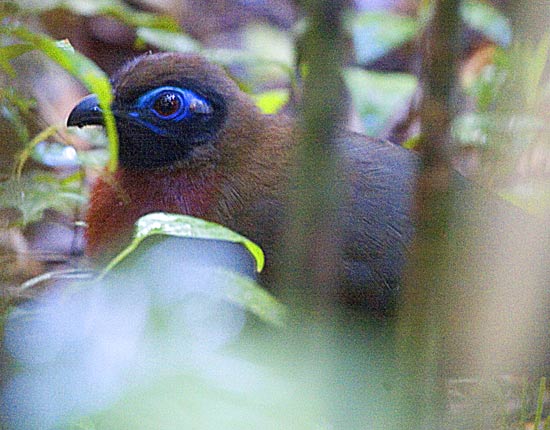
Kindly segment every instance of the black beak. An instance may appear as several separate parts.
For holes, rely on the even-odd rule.
[[[104,125],[102,109],[100,109],[97,95],[93,94],[84,98],[73,108],[67,120],[67,126],[73,126],[82,127],[88,125]]]

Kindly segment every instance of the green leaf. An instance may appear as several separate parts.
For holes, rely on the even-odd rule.
[[[544,406],[544,402],[546,391],[546,377],[541,377],[539,384],[539,387],[537,400],[537,404],[533,426],[534,429],[540,429],[540,424],[542,420],[542,415]]]
[[[523,64],[525,72],[525,84],[526,100],[528,107],[538,108],[537,104],[544,102],[541,98],[541,88],[544,83],[544,72],[547,66],[550,52],[550,33],[546,33],[540,40],[537,45],[531,50],[527,50],[530,54],[527,59],[528,65]]]
[[[255,100],[256,104],[264,114],[274,114],[280,111],[281,108],[288,102],[289,98],[289,91],[285,89],[280,89],[274,90],[267,91],[259,94],[255,94],[251,97]]]
[[[357,68],[349,68],[344,71],[345,82],[350,91],[353,100],[365,127],[367,134],[372,135],[377,135],[382,132],[387,121],[400,109],[404,106],[407,106],[417,87],[417,80],[413,75],[403,74],[376,73]]]
[[[292,65],[288,61],[273,57],[266,52],[241,49],[230,49],[226,48],[212,49],[205,49],[196,41],[185,34],[169,32],[163,30],[144,28],[137,28],[138,45],[142,45],[146,43],[165,51],[173,51],[186,53],[193,52],[200,54],[210,61],[223,66],[230,66],[236,64],[246,65],[251,67],[270,66],[275,66],[279,68],[286,74],[290,76],[293,74]]]
[[[97,150],[80,151],[78,154],[78,158],[82,166],[92,168],[100,171],[108,164],[109,156],[105,149],[95,149]]]
[[[116,3],[115,5],[110,5],[104,8],[100,9],[99,14],[110,16],[131,27],[145,27],[157,29],[162,29],[168,31],[175,32],[179,30],[179,26],[173,17],[137,11],[128,7],[127,7],[120,3]]]
[[[191,37],[181,33],[176,33],[158,29],[139,27],[136,31],[138,43],[146,43],[167,51],[174,51],[187,53],[192,52],[198,52],[200,49],[200,44]]]
[[[134,251],[145,238],[154,235],[164,235],[187,238],[206,239],[226,241],[242,244],[252,255],[255,259],[257,272],[261,272],[264,266],[265,260],[263,252],[259,246],[245,237],[225,227],[215,223],[196,218],[190,216],[158,212],[146,215],[142,217],[136,222],[134,237],[130,245],[125,249],[110,262],[103,272],[105,274],[118,264]]]
[[[372,62],[382,57],[394,49],[409,41],[414,39],[418,33],[420,26],[416,19],[411,17],[401,16],[396,14],[383,12],[366,12],[355,16],[348,18],[347,26],[350,30],[352,35],[358,63],[367,64]]]
[[[246,50],[219,48],[221,49],[209,49],[201,51],[201,54],[211,61],[224,66],[228,66],[236,64],[243,64],[249,66],[254,66],[277,65],[287,72],[289,65],[281,62],[271,57],[265,53],[258,53]]]
[[[73,214],[75,209],[86,203],[86,197],[82,195],[79,183],[72,182],[63,184],[63,180],[49,174],[39,174],[33,173],[18,179],[11,179],[0,183],[0,208],[7,209],[15,209],[19,211],[21,215],[19,223],[25,225],[37,221],[41,219],[45,210],[52,209],[67,214]]]
[[[84,127],[82,128],[72,127],[66,130],[70,135],[74,135],[79,139],[81,139],[89,143],[91,148],[102,148],[107,149],[108,145],[108,140],[103,127]]]
[[[278,64],[284,64],[289,67],[293,66],[295,62],[294,42],[288,33],[278,28],[264,24],[252,24],[243,29],[242,37],[243,49],[248,52],[255,54],[259,57],[267,57]]]
[[[15,169],[15,174],[18,180],[21,176],[24,165],[34,151],[35,147],[40,143],[52,136],[58,131],[58,126],[53,125],[42,131],[26,144],[22,152],[18,155],[16,164]]]
[[[420,135],[416,135],[411,137],[404,142],[403,142],[402,146],[407,149],[411,150],[415,149],[418,145],[420,141]]]
[[[473,0],[468,0],[462,3],[461,9],[461,13],[464,20],[469,26],[478,31],[496,43],[502,46],[508,46],[512,40],[512,31],[509,20],[500,12],[495,8],[489,4],[484,2]]]
[[[169,16],[139,11],[131,7],[119,0],[19,0],[19,7],[28,13],[33,14],[41,13],[57,9],[62,9],[67,10],[77,15],[86,16],[109,16],[131,27],[143,27],[158,28],[172,31],[176,31],[180,28],[175,19]]]
[[[111,86],[107,75],[94,63],[89,59],[83,55],[68,49],[65,42],[62,49],[54,40],[44,35],[32,32],[22,26],[5,25],[0,28],[0,34],[5,34],[19,39],[31,44],[42,52],[78,79],[87,87],[89,91],[96,94],[99,100],[100,106],[103,112],[106,132],[109,140],[109,151],[110,157],[109,170],[112,172],[116,170],[118,163],[118,137],[116,129],[115,120],[110,107],[112,100],[112,95]]]
[[[26,99],[13,88],[0,88],[0,115],[9,122],[11,123],[21,143],[26,143],[30,139],[29,132],[26,122],[22,115],[27,115],[30,113],[30,109],[36,106],[35,100],[31,99]]]
[[[56,7],[63,0],[19,0],[16,2],[10,2],[16,7],[18,12],[24,11],[22,12],[28,11],[31,13],[50,10]]]
[[[13,88],[0,88],[0,99],[5,100],[14,105],[20,112],[24,114],[29,114],[30,110],[36,107],[36,101],[31,98],[26,98],[18,92]]]
[[[142,217],[136,222],[134,236],[130,245],[114,258],[101,273],[100,278],[104,276],[136,250],[144,239],[156,235],[163,235],[175,237],[226,241],[243,245],[249,251],[256,261],[256,268],[259,273],[264,267],[264,254],[260,247],[245,237],[221,225],[189,216],[163,213],[152,213]],[[214,276],[218,276],[225,281],[221,290],[217,293],[220,297],[242,306],[262,319],[276,325],[283,324],[286,308],[253,281],[236,273],[223,269],[213,268],[211,272]]]
[[[529,145],[535,142],[540,133],[545,130],[545,121],[533,115],[523,113],[514,114],[499,112],[487,112],[481,113],[474,112],[462,114],[453,121],[452,132],[454,138],[463,145],[483,147],[492,143],[496,143],[501,146],[506,144],[505,136],[515,143],[513,147],[508,147],[508,151],[514,148],[524,149]]]
[[[4,46],[0,47],[0,66],[10,77],[15,78],[17,74],[9,62],[9,61],[21,55],[34,49],[33,45],[29,44],[14,44],[12,45]]]
[[[247,277],[231,271],[218,269],[213,269],[214,272],[218,273],[225,282],[225,289],[222,289],[221,296],[225,299],[231,302],[239,305],[255,315],[262,320],[276,326],[283,326],[285,322],[287,309],[270,294],[262,288],[254,281]]]

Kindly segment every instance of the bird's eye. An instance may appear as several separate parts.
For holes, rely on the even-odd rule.
[[[160,95],[155,102],[152,107],[153,111],[160,117],[166,119],[170,118],[177,114],[180,110],[182,106],[181,98],[176,94],[172,92],[165,92]]]
[[[173,92],[164,92],[159,95],[156,100],[152,106],[152,109],[156,115],[164,119],[169,119],[177,115],[180,111],[182,107],[182,102],[181,97],[177,94]]]
[[[194,115],[209,115],[213,113],[213,108],[209,101],[193,91],[186,89],[173,86],[163,86],[147,92],[137,100],[134,110],[128,114],[132,117],[143,120],[152,114],[157,118],[164,121],[168,120],[175,123]]]

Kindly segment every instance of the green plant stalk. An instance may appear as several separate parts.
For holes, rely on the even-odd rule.
[[[7,25],[0,27],[0,34],[5,34],[9,36],[14,37],[31,44],[37,49],[54,61],[64,69],[83,83],[89,91],[96,94],[99,100],[99,105],[103,112],[106,132],[109,142],[108,146],[109,156],[108,170],[112,172],[116,171],[118,166],[118,136],[114,117],[110,107],[113,97],[110,83],[106,74],[94,63],[82,54],[67,49],[63,49],[59,47],[56,41],[44,35],[32,32],[22,26]]]
[[[527,378],[525,378],[522,384],[521,396],[520,398],[521,402],[520,415],[520,420],[519,418],[520,423],[522,423],[526,422],[528,415],[528,388],[529,384]]]
[[[541,376],[539,387],[537,402],[537,407],[535,415],[534,423],[533,428],[536,430],[539,428],[542,419],[542,415],[544,403],[544,396],[546,389],[546,378]]]
[[[51,125],[45,129],[37,135],[29,142],[25,146],[22,152],[18,155],[17,160],[14,171],[14,175],[17,180],[21,179],[22,172],[24,165],[30,156],[33,150],[39,143],[52,136],[55,135],[60,127],[59,125]]]

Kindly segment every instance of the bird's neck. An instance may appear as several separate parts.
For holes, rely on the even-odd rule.
[[[223,155],[214,162],[165,170],[141,170],[119,169],[112,177],[108,176],[97,181],[92,191],[87,217],[88,228],[86,234],[88,255],[93,256],[110,254],[121,249],[131,236],[134,224],[141,216],[154,212],[165,212],[189,215],[219,223],[256,238],[255,231],[263,228],[260,224],[273,224],[275,220],[269,205],[265,203],[279,201],[287,173],[287,161],[292,140],[293,122],[283,117],[266,117],[248,118],[243,115],[235,126],[230,128],[235,132],[226,132],[223,140],[219,142],[220,151]]]
[[[181,169],[170,172],[160,171],[146,171],[119,169],[114,175],[100,178],[94,186],[87,216],[87,251],[90,256],[118,251],[131,235],[135,221],[144,215],[154,212],[176,213],[208,218],[216,203],[218,186],[220,181],[219,175],[214,171],[202,171],[200,175]]]

